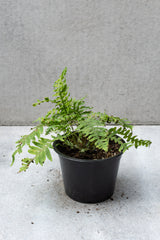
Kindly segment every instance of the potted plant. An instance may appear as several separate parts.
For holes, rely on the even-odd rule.
[[[120,119],[119,117],[109,116],[105,113],[98,112],[94,112],[92,108],[85,105],[84,98],[79,99],[71,98],[66,81],[67,68],[65,68],[59,78],[54,84],[54,92],[53,99],[46,97],[43,101],[38,100],[32,106],[36,106],[42,103],[47,102],[53,103],[53,107],[45,116],[38,119],[39,124],[33,128],[31,134],[22,136],[20,140],[16,142],[17,144],[16,149],[12,156],[12,166],[15,160],[15,155],[22,152],[22,148],[26,145],[28,145],[28,152],[34,157],[21,159],[22,165],[19,172],[26,171],[31,163],[35,162],[37,164],[43,165],[47,157],[51,162],[52,160],[50,149],[54,149],[59,155],[64,183],[65,191],[68,196],[77,201],[87,203],[94,203],[103,201],[111,197],[113,193],[121,155],[132,146],[138,147],[142,145],[148,147],[152,142],[148,140],[142,140],[133,135],[132,129],[133,127],[127,119]],[[43,132],[51,137],[47,138],[41,136]],[[44,126],[46,127],[44,132]]]

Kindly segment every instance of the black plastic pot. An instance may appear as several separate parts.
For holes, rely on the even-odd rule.
[[[75,158],[65,155],[59,150],[58,141],[55,141],[53,145],[54,150],[58,153],[60,160],[63,178],[65,190],[66,194],[71,198],[79,202],[86,203],[95,203],[104,201],[112,196],[114,192],[115,184],[119,166],[120,159],[122,155],[122,153],[116,156],[105,159],[92,160],[88,159],[81,159]]]

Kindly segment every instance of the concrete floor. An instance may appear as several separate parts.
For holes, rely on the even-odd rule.
[[[15,142],[20,136],[29,132],[30,127],[0,127],[0,176],[0,240],[78,240],[82,239],[87,240],[156,240],[160,239],[160,146],[160,126],[137,126],[134,128],[136,134],[143,138],[151,139],[153,143],[149,149],[146,148],[132,149],[122,156],[115,192],[112,199],[99,204],[84,204],[73,201],[65,195],[63,185],[59,162],[57,155],[53,152],[54,162],[47,161],[43,167],[34,165],[25,173],[17,174],[20,164],[19,157],[13,167],[10,167],[11,155],[15,147]]]

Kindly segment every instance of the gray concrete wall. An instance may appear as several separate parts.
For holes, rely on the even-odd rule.
[[[96,108],[95,110],[105,110],[110,114],[122,117],[128,117],[133,123],[146,124],[156,124],[160,123],[160,111],[159,107],[160,99],[160,0],[154,0],[80,0],[0,0],[0,125],[26,125],[31,124],[33,120],[42,115],[48,110],[48,106],[44,105],[41,107],[33,108],[32,103],[41,98],[52,95],[52,84],[58,77],[65,66],[68,66],[68,82],[72,96],[80,97],[88,94],[87,102]]]

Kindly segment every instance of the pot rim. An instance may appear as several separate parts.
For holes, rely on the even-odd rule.
[[[56,143],[60,140],[55,140],[53,143],[53,148],[57,154],[61,155],[63,157],[68,159],[69,160],[79,162],[85,162],[90,163],[95,162],[99,162],[107,160],[113,160],[118,157],[122,155],[124,153],[122,152],[121,152],[118,154],[112,157],[101,159],[85,159],[75,158],[65,154],[60,151],[59,150],[56,145]],[[124,141],[123,138],[122,140]]]

